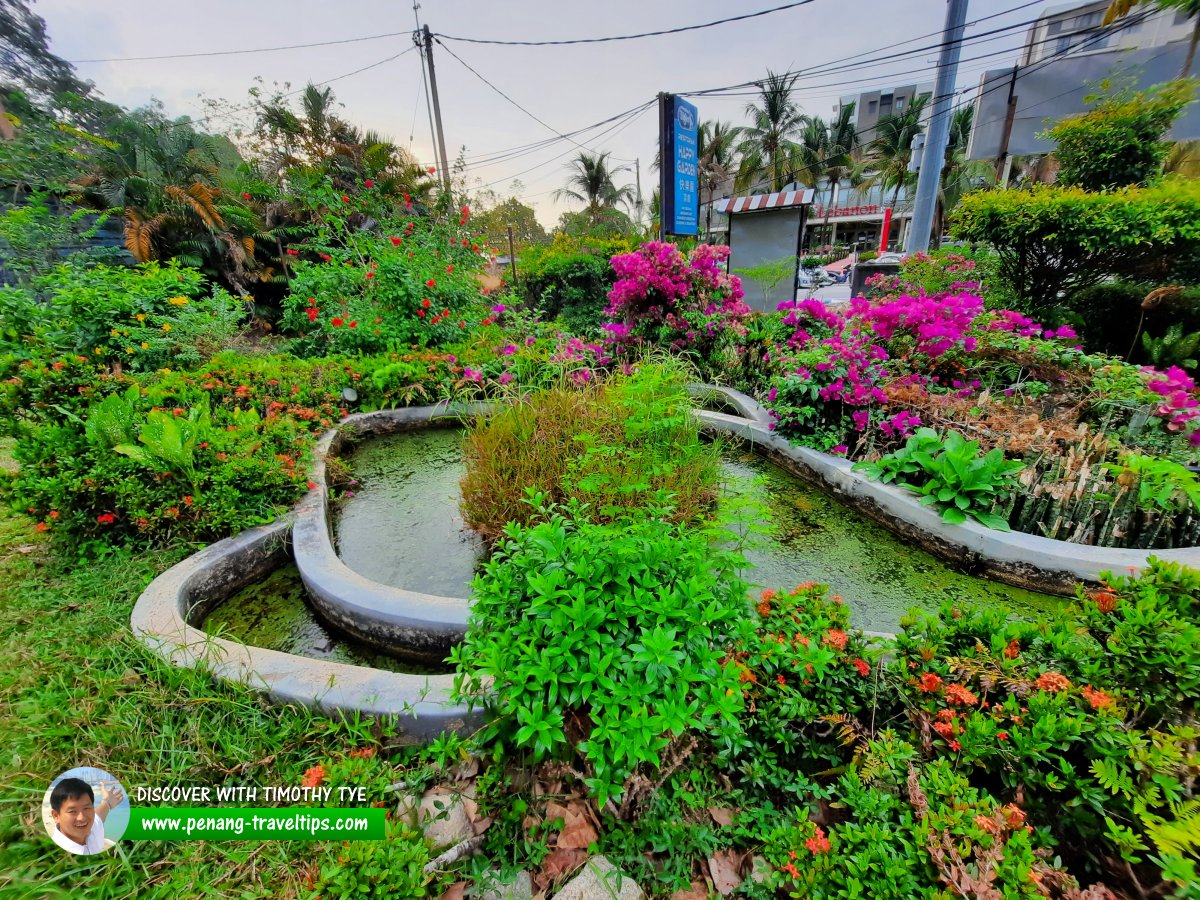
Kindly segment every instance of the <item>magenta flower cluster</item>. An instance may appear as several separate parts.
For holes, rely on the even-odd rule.
[[[1056,329],[1050,329],[1038,323],[1032,319],[1012,310],[1000,310],[993,315],[992,319],[983,326],[986,330],[995,331],[1007,331],[1022,337],[1053,339],[1075,339],[1078,335],[1070,325],[1063,325]]]
[[[729,247],[698,245],[686,258],[673,243],[647,242],[633,252],[612,257],[611,264],[616,277],[604,315],[609,322],[604,326],[607,341],[616,345],[636,343],[640,340],[664,340],[679,349],[711,347],[719,336],[728,331],[744,335],[743,321],[752,311],[743,301],[744,294],[739,277],[725,274],[724,265],[729,255]]]
[[[888,341],[900,333],[906,333],[916,339],[916,350],[931,357],[937,357],[956,347],[971,351],[975,349],[976,339],[966,334],[983,308],[982,299],[965,293],[933,297],[923,296],[905,296],[888,302],[874,304],[863,298],[857,298],[850,303],[850,314],[869,324],[876,336]]]
[[[1149,389],[1163,398],[1156,410],[1156,415],[1166,420],[1166,427],[1169,431],[1178,432],[1190,427],[1196,428],[1188,438],[1192,446],[1200,446],[1200,416],[1200,404],[1195,395],[1196,383],[1185,371],[1177,366],[1161,371],[1151,366],[1141,368]]]

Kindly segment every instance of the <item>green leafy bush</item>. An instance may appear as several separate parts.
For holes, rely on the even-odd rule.
[[[922,495],[921,504],[940,506],[944,521],[957,525],[971,516],[991,528],[1008,531],[1008,522],[990,511],[999,495],[1017,490],[1016,476],[1024,467],[1023,462],[1006,460],[999,447],[981,454],[978,441],[969,441],[956,431],[951,431],[943,438],[930,428],[921,428],[909,437],[904,447],[875,461],[858,463],[854,468],[879,481],[897,483],[918,491]]]
[[[545,249],[527,253],[520,279],[521,294],[527,307],[537,311],[539,317],[547,321],[557,319],[571,332],[580,336],[598,334],[602,319],[602,314],[608,303],[608,294],[615,280],[607,256],[589,252],[562,252]]]
[[[138,371],[197,365],[229,346],[237,335],[245,312],[240,303],[219,287],[207,294],[202,273],[173,263],[148,263],[135,267],[61,265],[33,282],[29,291],[0,290],[0,350],[22,360],[35,355],[50,358],[64,354],[79,354],[118,369]]]
[[[1129,358],[1130,362],[1146,364],[1153,362],[1148,352],[1147,341],[1152,345],[1161,341],[1173,327],[1178,327],[1184,337],[1200,330],[1200,288],[1180,286],[1173,290],[1156,291],[1154,284],[1123,281],[1111,281],[1084,288],[1072,297],[1070,312],[1089,352]],[[1141,337],[1135,341],[1134,331],[1141,320]],[[1177,363],[1172,361],[1161,364],[1161,369]]]
[[[619,801],[623,818],[635,817],[668,753],[705,731],[734,728],[741,699],[736,671],[724,664],[727,649],[747,613],[746,586],[738,576],[741,555],[715,548],[723,533],[709,528],[694,530],[668,521],[661,508],[627,515],[607,523],[592,523],[578,503],[559,509],[541,509],[535,525],[509,524],[503,540],[473,585],[471,621],[466,641],[452,652],[458,694],[477,700],[484,696],[494,714],[484,737],[528,753],[533,760],[556,759],[582,766],[586,786],[600,806]]]
[[[1182,111],[1192,100],[1196,82],[1172,81],[1138,92],[1126,89],[1103,95],[1093,95],[1084,99],[1091,105],[1086,112],[1061,120],[1044,136],[1056,143],[1055,154],[1059,162],[1058,183],[1098,191],[1131,185],[1147,185],[1158,178],[1171,146],[1164,138]]]
[[[1150,188],[1127,188],[1097,195],[1075,187],[1037,185],[1030,191],[1000,190],[974,192],[964,196],[953,215],[952,230],[956,237],[990,244],[998,255],[997,274],[1017,301],[1020,311],[1040,317],[1058,312],[1061,304],[1072,307],[1076,293],[1111,276],[1135,279],[1140,275],[1159,281],[1194,277],[1195,263],[1200,254],[1200,182],[1171,180]]]

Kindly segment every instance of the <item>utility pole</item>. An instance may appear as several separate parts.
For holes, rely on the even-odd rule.
[[[432,49],[432,35],[427,25],[423,25],[422,31],[425,49],[437,136],[438,148],[443,183],[445,191],[449,193],[451,187],[445,140],[443,130]]]
[[[513,224],[507,225],[507,232],[512,283],[514,289],[517,285],[517,273],[515,252]]]
[[[948,0],[948,5],[935,84],[933,110],[922,165],[920,171],[912,219],[905,248],[907,252],[925,251],[929,248],[933,221],[949,134],[952,100],[968,4],[968,0]]]
[[[997,162],[996,173],[999,188],[1006,188],[1013,161],[1008,151],[1017,105],[1017,99],[1014,93],[1019,67],[1014,65],[1012,76],[1009,83],[1004,126]]]
[[[637,215],[637,222],[639,229],[642,223],[641,217],[643,210],[643,200],[640,179],[640,158],[635,158],[636,197],[635,204]]]
[[[430,130],[431,142],[435,160],[437,156],[437,137],[433,119],[433,107],[431,102],[425,61],[426,55],[419,16],[420,4],[414,0],[413,7],[416,30],[413,34],[413,41],[418,50],[421,60],[421,72]]]

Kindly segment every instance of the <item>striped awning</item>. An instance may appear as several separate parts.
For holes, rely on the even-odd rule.
[[[717,212],[729,214],[746,213],[779,209],[812,204],[815,193],[814,189],[795,190],[740,197],[727,198],[716,201],[712,206]]]

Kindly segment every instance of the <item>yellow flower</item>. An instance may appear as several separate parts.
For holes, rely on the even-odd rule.
[[[140,322],[144,322],[147,316],[143,313],[138,313],[135,318]]]
[[[128,354],[132,354],[134,352],[134,348],[130,347],[126,347],[124,351]]]
[[[143,350],[149,349],[149,345],[148,342],[143,341],[140,345]]]
[[[177,296],[167,300],[167,302],[175,306],[181,306],[186,305],[189,301],[187,297],[183,296]]]
[[[115,337],[120,335],[120,333],[117,329],[113,329],[110,331],[110,335]]]
[[[172,327],[170,323],[164,323],[162,326],[162,330],[165,332],[170,331]]]
[[[161,370],[160,369],[161,374],[168,375],[166,374],[171,374],[171,369],[169,368],[165,368]]]
[[[103,353],[103,349],[99,347],[95,348],[94,353],[98,355]]]

